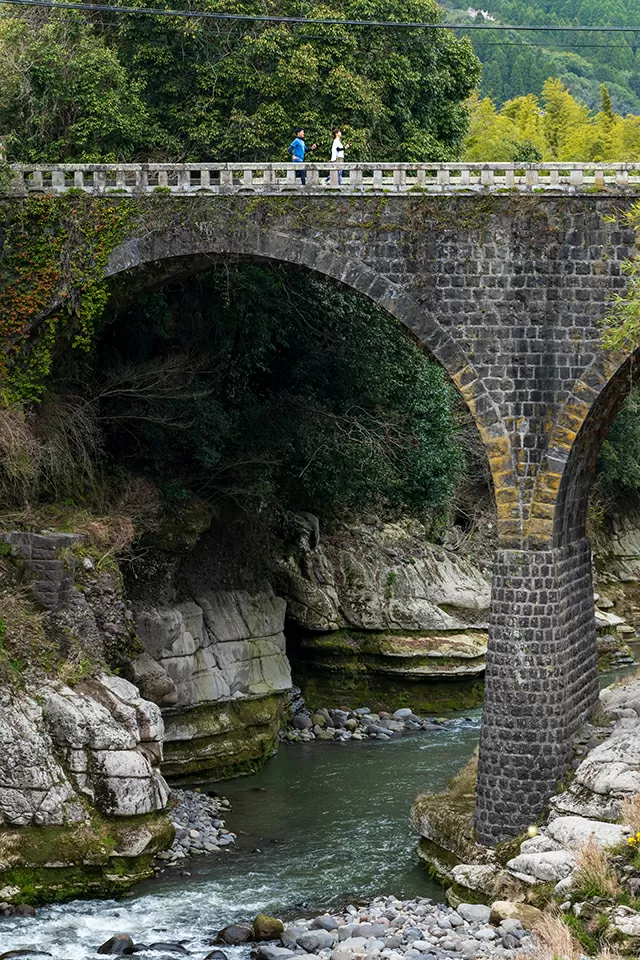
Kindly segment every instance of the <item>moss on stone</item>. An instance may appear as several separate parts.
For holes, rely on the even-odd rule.
[[[112,896],[127,889],[135,883],[152,875],[152,861],[154,854],[170,847],[174,834],[173,826],[165,814],[155,813],[135,817],[107,818],[94,811],[86,823],[61,826],[4,828],[0,832],[0,892],[2,899],[15,903],[37,903],[68,900],[75,897]]]
[[[443,863],[453,867],[456,863],[496,863],[493,850],[476,843],[473,819],[475,811],[477,770],[477,757],[474,757],[448,784],[445,791],[435,794],[423,794],[417,797],[412,808],[412,821],[424,840],[429,841],[429,847],[423,843],[420,848],[423,862],[430,850],[434,855],[433,862],[437,870]]]
[[[214,703],[199,706],[186,713],[166,712],[165,719],[166,739],[164,749],[163,774],[168,777],[219,780],[256,772],[274,752],[279,733],[286,719],[286,695],[282,693],[258,698],[237,700],[218,704]]]

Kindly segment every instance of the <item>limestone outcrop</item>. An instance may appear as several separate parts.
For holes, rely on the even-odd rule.
[[[407,703],[424,712],[451,705],[432,701],[426,691],[434,678],[476,678],[484,674],[490,597],[490,573],[453,549],[429,544],[426,529],[415,520],[384,524],[374,519],[321,534],[319,521],[311,515],[299,515],[291,520],[291,548],[280,562],[274,584],[277,592],[286,598],[288,623],[297,642],[289,647],[307,693],[314,698],[313,674],[322,673],[350,677],[361,693],[379,705],[400,703],[399,690],[413,687],[415,702],[407,692]],[[457,692],[459,706],[465,701],[461,691]],[[333,678],[325,676],[325,683],[331,684]]]
[[[317,518],[305,515],[296,519],[297,547],[279,566],[278,585],[288,602],[288,617],[300,630],[325,632],[348,628],[365,631],[464,632],[467,628],[486,631],[490,601],[490,575],[453,550],[431,544],[423,527],[416,521],[383,524],[374,520],[321,536]]]
[[[600,706],[603,716],[596,725],[586,724],[575,745],[577,757],[574,775],[568,787],[552,798],[546,822],[538,828],[532,827],[530,836],[494,850],[473,843],[473,810],[475,797],[472,766],[457,777],[447,793],[419,797],[414,806],[414,822],[422,837],[420,848],[423,858],[445,883],[452,900],[472,894],[489,902],[505,898],[536,902],[540,885],[550,884],[558,903],[570,896],[574,888],[580,889],[580,855],[589,844],[611,851],[624,866],[626,862],[621,854],[634,831],[625,821],[624,801],[640,795],[640,679],[623,686],[605,689],[600,696]],[[629,883],[640,887],[640,880],[631,865],[624,873]],[[616,906],[613,898],[609,904],[604,897],[603,906]],[[622,895],[631,890],[619,886]]]
[[[150,874],[152,854],[171,842],[172,827],[163,813],[170,794],[159,767],[162,759],[163,722],[158,706],[142,699],[136,687],[121,678],[103,674],[86,679],[74,688],[46,681],[38,688],[18,693],[3,689],[0,701],[0,900],[11,902],[17,900],[61,899],[87,893],[113,893]]]
[[[221,778],[231,773],[252,770],[272,752],[285,708],[285,693],[291,689],[291,673],[286,654],[284,633],[285,601],[267,588],[259,591],[229,590],[210,591],[172,605],[142,607],[136,611],[136,625],[146,653],[132,663],[131,671],[149,676],[149,657],[158,666],[151,683],[143,687],[152,696],[154,687],[164,692],[155,700],[163,707],[165,724],[165,772],[169,775],[189,775],[206,771],[209,776]]]

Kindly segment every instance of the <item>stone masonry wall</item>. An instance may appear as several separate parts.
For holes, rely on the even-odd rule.
[[[535,822],[550,796],[570,764],[573,735],[597,701],[598,689],[590,546],[587,539],[567,547],[545,551],[499,551],[496,559],[483,724],[478,781],[477,832],[480,842],[495,843]]]

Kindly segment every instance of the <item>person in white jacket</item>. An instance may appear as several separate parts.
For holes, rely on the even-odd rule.
[[[344,160],[345,149],[349,149],[350,143],[343,144],[341,138],[341,131],[339,127],[332,130],[333,138],[330,162],[336,163]],[[338,183],[342,185],[342,170],[338,169]],[[325,183],[330,183],[330,177],[326,177]]]

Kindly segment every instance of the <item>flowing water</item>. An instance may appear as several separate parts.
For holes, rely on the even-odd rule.
[[[261,911],[289,918],[381,894],[393,894],[404,898],[420,895],[442,900],[442,890],[428,879],[415,854],[416,839],[409,822],[410,803],[419,792],[439,790],[466,763],[477,744],[481,711],[473,711],[472,722],[383,741],[344,744],[324,743],[285,745],[258,775],[213,786],[231,799],[233,811],[227,818],[227,827],[239,835],[235,850],[187,861],[188,877],[170,871],[136,889],[131,896],[119,901],[78,902],[39,911],[37,919],[0,919],[0,951],[34,946],[50,952],[56,960],[83,960],[94,956],[95,948],[116,932],[129,932],[136,941],[188,940],[197,960],[213,948],[206,944],[219,928],[236,919],[250,919]],[[243,951],[224,949],[231,957]]]

